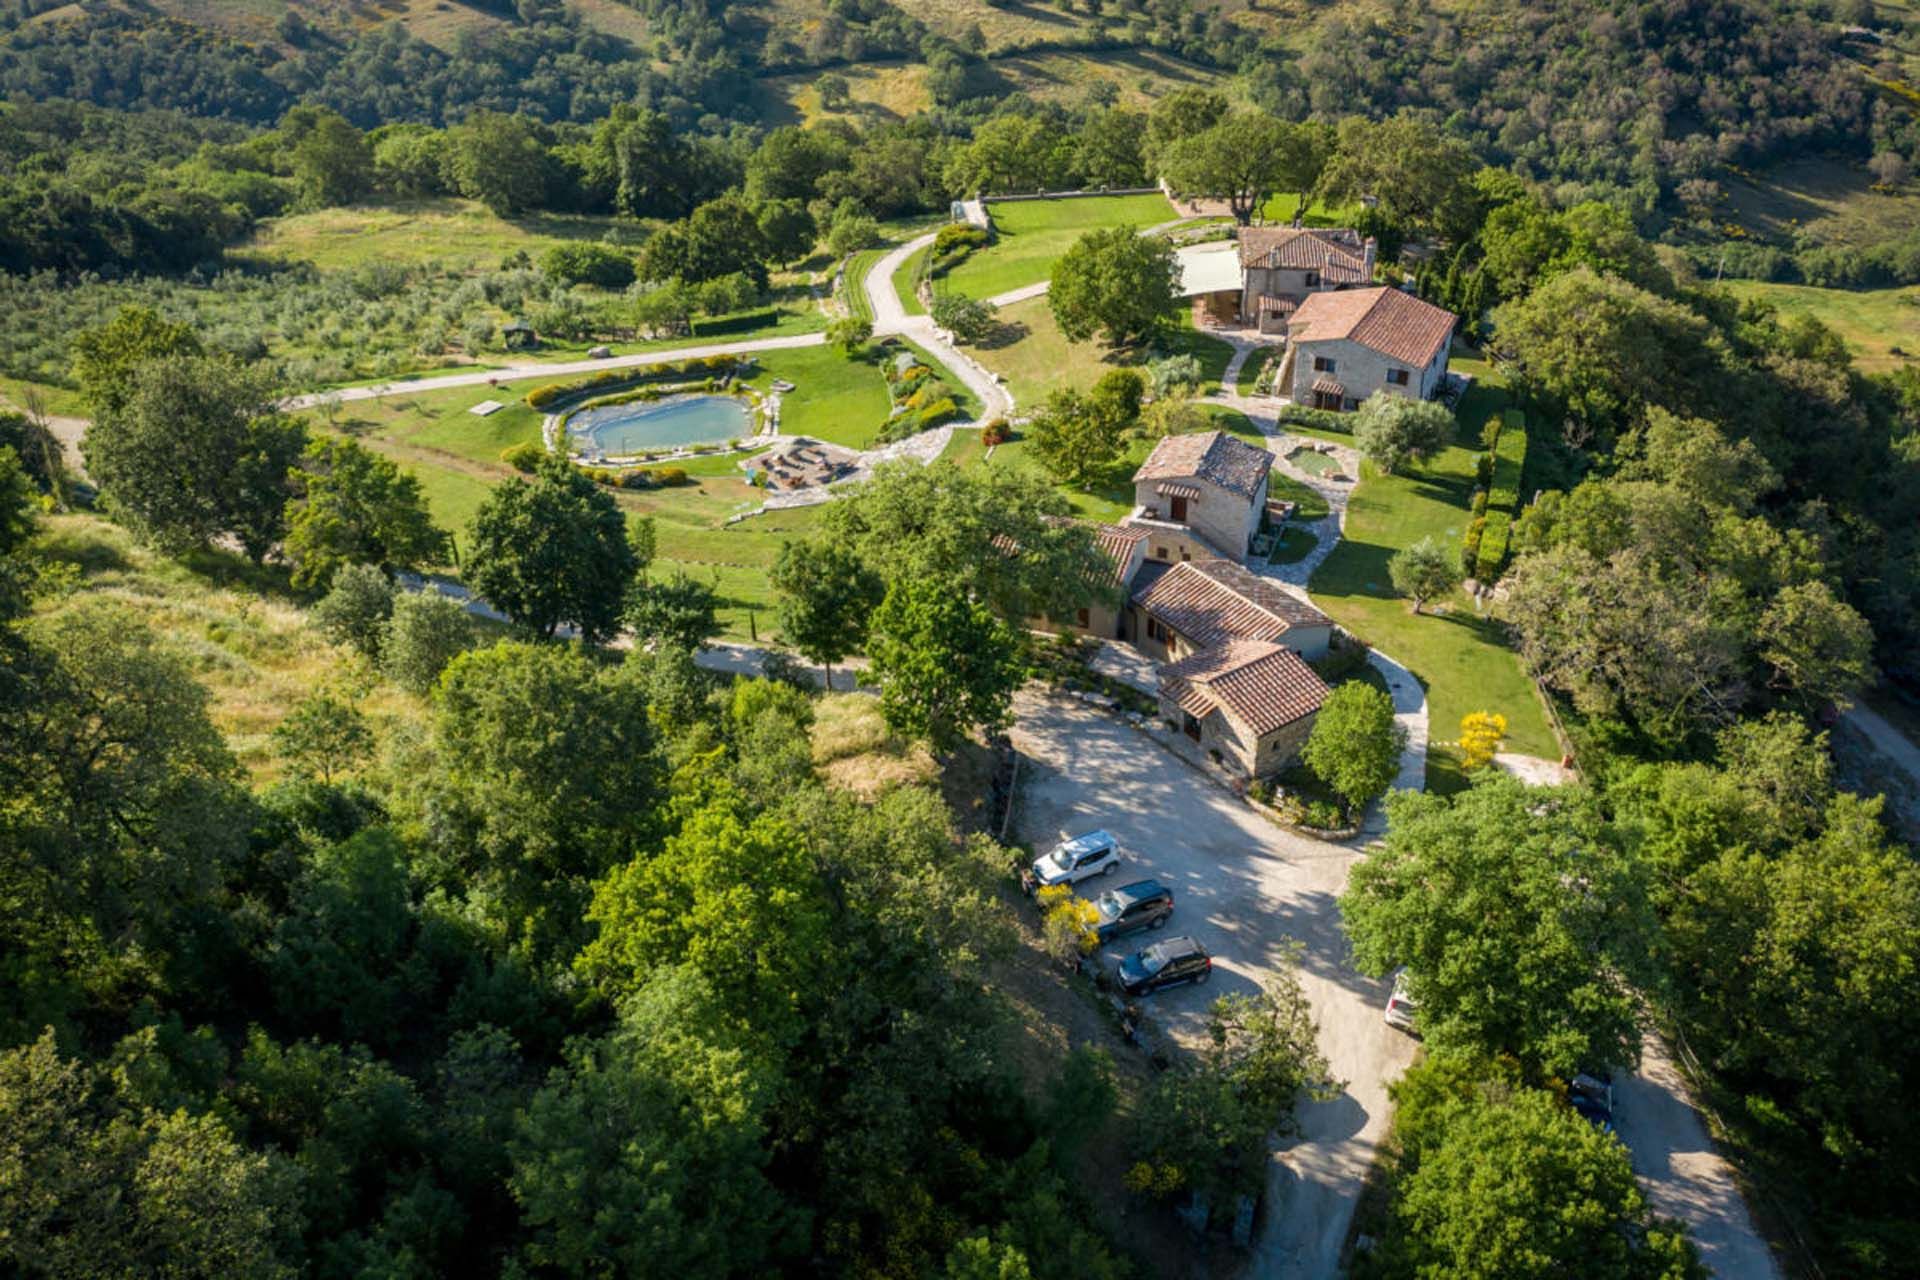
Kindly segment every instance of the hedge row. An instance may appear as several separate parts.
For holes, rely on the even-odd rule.
[[[606,369],[573,381],[545,384],[528,392],[524,402],[532,409],[543,410],[574,398],[617,386],[680,377],[718,377],[732,374],[744,366],[737,356],[717,355],[649,365]]]
[[[929,274],[935,276],[943,275],[964,261],[977,249],[985,246],[989,239],[987,230],[968,224],[949,224],[937,233],[930,255]]]
[[[1337,411],[1319,409],[1298,405],[1285,405],[1280,408],[1277,419],[1280,424],[1292,424],[1345,434],[1351,432],[1350,416]]]
[[[1481,581],[1495,581],[1506,561],[1512,521],[1518,510],[1521,480],[1528,440],[1524,417],[1519,409],[1504,410],[1502,425],[1495,442],[1484,529],[1479,543],[1475,573]]]

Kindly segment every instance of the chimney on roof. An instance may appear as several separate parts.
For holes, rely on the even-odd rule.
[[[1370,284],[1374,277],[1378,247],[1378,242],[1376,237],[1370,235],[1366,237],[1363,243],[1363,269],[1366,281]]]

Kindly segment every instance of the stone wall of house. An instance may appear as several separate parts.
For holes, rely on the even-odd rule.
[[[1290,627],[1280,639],[1280,643],[1297,653],[1304,659],[1310,662],[1325,657],[1330,646],[1332,629],[1331,623],[1317,626],[1302,626]]]
[[[1160,536],[1162,526],[1174,527],[1171,518],[1171,499],[1158,493],[1158,485],[1165,481],[1144,480],[1136,482],[1136,507],[1159,513],[1150,522],[1154,530],[1145,558],[1174,562],[1222,555],[1236,561],[1244,559],[1250,539],[1258,528],[1266,497],[1265,481],[1252,500],[1207,481],[1189,477],[1182,480],[1200,489],[1202,497],[1188,499],[1185,524],[1209,544],[1204,554],[1191,545],[1176,545],[1172,538]]]
[[[1279,772],[1297,757],[1310,735],[1318,713],[1310,713],[1263,736],[1259,741],[1253,764],[1253,776],[1261,777]]]
[[[1143,541],[1143,559],[1165,563],[1179,563],[1183,561],[1232,558],[1223,546],[1216,545],[1188,528],[1163,521],[1133,521],[1134,526],[1148,530],[1149,536]]]
[[[1294,401],[1303,404],[1314,404],[1312,384],[1322,377],[1332,377],[1344,386],[1349,410],[1376,391],[1425,399],[1433,393],[1445,371],[1448,351],[1444,344],[1434,360],[1423,369],[1413,368],[1350,340],[1294,342],[1292,382]],[[1407,369],[1411,377],[1406,387],[1386,383],[1388,369]],[[1330,374],[1315,370],[1315,358],[1333,359],[1337,368]]]
[[[1127,606],[1105,603],[1094,603],[1086,607],[1087,624],[1081,625],[1077,616],[1066,619],[1053,619],[1042,617],[1028,618],[1025,625],[1031,630],[1054,634],[1069,632],[1105,640],[1125,637],[1120,623]]]

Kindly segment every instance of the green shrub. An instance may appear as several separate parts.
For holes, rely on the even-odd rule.
[[[1011,438],[1010,428],[1004,418],[996,418],[983,425],[981,439],[985,446],[994,446],[1004,443]]]
[[[609,368],[573,381],[545,384],[528,392],[524,400],[530,408],[543,410],[608,388],[674,378],[709,379],[719,376],[732,376],[746,367],[736,356],[718,355],[626,368]]]
[[[1319,409],[1298,405],[1281,406],[1277,416],[1279,423],[1299,425],[1327,431],[1351,433],[1351,416],[1336,411]]]
[[[1496,580],[1505,563],[1509,547],[1511,522],[1519,503],[1521,482],[1528,442],[1524,416],[1518,409],[1507,409],[1503,415],[1503,423],[1497,438],[1486,507],[1485,529],[1470,571],[1484,583]]]
[[[677,467],[663,467],[651,472],[651,477],[654,482],[663,487],[684,487],[694,483],[685,470]]]
[[[530,442],[522,442],[505,448],[500,455],[500,460],[520,472],[530,474],[536,470],[540,461],[546,454],[546,450],[541,445]]]

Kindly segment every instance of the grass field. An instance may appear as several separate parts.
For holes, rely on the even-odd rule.
[[[1459,591],[1415,617],[1391,588],[1386,564],[1394,552],[1431,534],[1458,548],[1474,483],[1474,449],[1454,446],[1420,470],[1384,477],[1368,464],[1351,499],[1343,539],[1315,573],[1310,585],[1314,602],[1337,621],[1414,672],[1428,689],[1431,735],[1437,743],[1454,739],[1462,716],[1477,710],[1496,711],[1509,719],[1507,750],[1554,758],[1561,753],[1535,689],[1495,622],[1476,613],[1471,600]],[[1460,440],[1476,440],[1483,421],[1505,405],[1506,395],[1489,368],[1477,361],[1455,361],[1455,368],[1471,369],[1477,380],[1462,407]],[[1443,791],[1462,785],[1455,754],[1440,746],[1429,753],[1429,786]]]
[[[1060,387],[1088,388],[1108,369],[1148,359],[1143,353],[1127,353],[1122,357],[1096,343],[1071,344],[1060,332],[1044,295],[1001,308],[1002,333],[973,348],[973,355],[988,369],[1004,375],[1021,413],[1032,411],[1050,390]],[[1157,354],[1189,352],[1199,357],[1206,379],[1203,391],[1215,390],[1234,352],[1228,344],[1192,329],[1190,315],[1183,310],[1175,327]]]
[[[995,242],[971,255],[936,285],[977,298],[985,298],[1046,280],[1059,257],[1088,229],[1128,225],[1141,229],[1171,220],[1175,215],[1170,203],[1160,194],[996,203],[988,206],[995,230]]]
[[[553,214],[529,215],[511,220],[501,218],[473,200],[438,198],[333,208],[264,220],[252,238],[238,247],[237,252],[311,262],[323,269],[344,269],[375,261],[411,264],[435,261],[452,268],[497,268],[503,258],[520,249],[535,258],[552,245],[575,240],[601,240],[611,234],[636,238],[633,225],[609,217]]]
[[[761,371],[750,381],[764,390],[775,377],[794,382],[796,390],[782,397],[781,430],[788,434],[802,434],[854,448],[865,448],[886,420],[890,406],[885,380],[876,362],[850,360],[829,346],[759,352]]]
[[[1781,246],[1790,246],[1803,233],[1820,244],[1863,246],[1901,236],[1920,224],[1920,184],[1910,183],[1902,193],[1877,192],[1864,165],[1827,158],[1807,158],[1751,174],[1730,176],[1725,182],[1726,202],[1716,210],[1716,220],[1735,223],[1747,232]]]
[[[75,565],[83,575],[74,592],[51,595],[39,602],[36,613],[51,617],[97,599],[122,605],[184,653],[196,680],[208,690],[212,720],[255,783],[271,781],[282,771],[269,746],[269,734],[287,712],[312,689],[336,677],[345,683],[352,657],[323,638],[272,570],[257,570],[236,557],[208,552],[177,562],[137,546],[125,530],[91,515],[58,515],[45,518],[35,548],[46,560]],[[379,738],[397,722],[418,717],[420,703],[389,684],[377,681],[357,703]]]
[[[1891,289],[1853,291],[1750,281],[1728,281],[1724,286],[1742,298],[1755,298],[1772,304],[1785,316],[1808,313],[1841,334],[1863,372],[1885,372],[1920,359],[1920,286]]]

